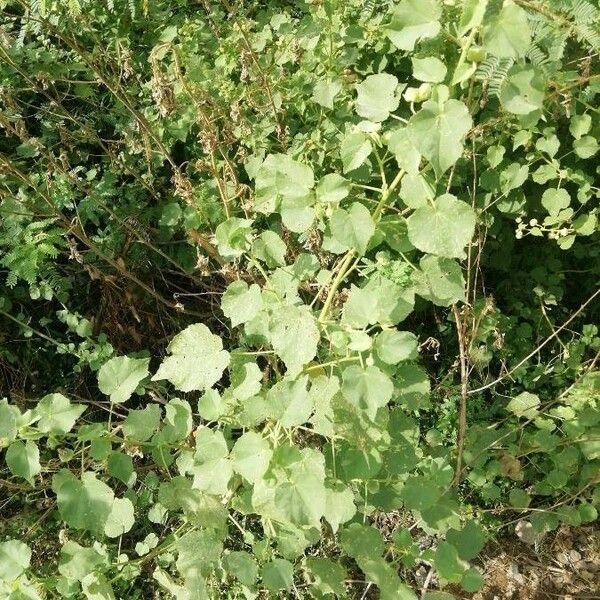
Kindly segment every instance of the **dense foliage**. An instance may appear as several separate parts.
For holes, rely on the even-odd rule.
[[[432,568],[428,600],[446,599],[478,590],[484,581],[473,562],[491,535],[514,529],[528,542],[559,526],[595,522],[600,501],[600,253],[598,181],[600,11],[596,0],[246,0],[0,0],[0,398],[0,598],[178,598],[328,597],[416,599],[409,570],[419,563]]]

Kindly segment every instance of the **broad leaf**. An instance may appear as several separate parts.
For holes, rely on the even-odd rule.
[[[34,477],[41,472],[40,457],[39,451],[37,446],[34,441],[28,440],[24,442],[19,440],[12,443],[8,448],[5,456],[6,464],[13,475],[26,479],[29,483],[33,485]]]
[[[76,529],[84,529],[97,533],[103,533],[113,505],[114,495],[111,489],[104,483],[97,479],[96,475],[91,472],[85,472],[79,480],[70,471],[63,469],[52,478],[52,488],[57,497],[58,509],[63,520],[70,526]]]
[[[386,27],[386,35],[399,50],[413,50],[415,43],[421,39],[436,37],[441,28],[439,20],[441,13],[441,7],[437,0],[401,0],[394,10],[390,24]]]
[[[148,358],[141,359],[131,358],[127,356],[119,356],[111,359],[105,363],[100,369],[98,373],[98,386],[101,392],[109,396],[112,403],[121,403],[127,401],[137,388],[141,381],[149,375],[148,367],[150,362]]]
[[[463,139],[472,126],[472,119],[466,106],[459,100],[451,99],[444,102],[437,102],[430,100],[424,103],[421,109],[410,119],[408,127],[410,137],[415,147],[432,165],[438,179],[460,158],[463,152]]]
[[[342,387],[342,391],[345,397],[359,410],[364,410],[370,419],[374,422],[378,409],[386,405],[391,399],[393,391],[393,385],[388,376],[375,366],[369,366],[365,368],[353,365],[344,369],[342,376],[343,380]]]
[[[484,47],[489,53],[502,58],[511,58],[515,59],[524,56],[531,43],[531,33],[526,12],[515,3],[506,3],[497,16],[489,22],[484,29]]]
[[[464,248],[470,241],[475,231],[476,216],[471,206],[450,194],[446,194],[436,199],[433,206],[429,204],[419,208],[408,218],[408,235],[412,244],[421,251],[443,257],[454,258],[462,258],[464,254]]]
[[[247,432],[240,437],[235,443],[231,451],[231,457],[233,469],[248,481],[252,483],[262,478],[268,467],[272,455],[272,451],[267,441],[258,434],[254,432]]]
[[[297,375],[304,365],[313,359],[316,354],[320,334],[316,324],[316,320],[307,306],[296,306],[282,305],[272,312],[269,327],[269,339],[274,350],[285,364],[289,375]],[[297,342],[302,339],[301,345]]]
[[[354,202],[347,211],[341,208],[336,210],[331,217],[330,224],[331,231],[335,239],[346,249],[352,249],[361,254],[365,253],[368,243],[375,231],[375,225],[368,209],[362,203]]]
[[[374,74],[369,76],[357,86],[357,90],[356,111],[360,116],[375,122],[383,121],[387,119],[390,113],[395,111],[398,107],[399,103],[399,99],[396,94],[396,90],[398,87],[398,81],[395,76],[385,73]]]
[[[212,386],[220,379],[230,360],[229,353],[224,350],[221,339],[215,335],[203,324],[194,324],[189,326],[173,338],[166,349],[171,355],[163,360],[157,373],[153,376],[152,380],[168,379],[177,389],[186,392],[197,390],[201,391]]]
[[[61,394],[55,393],[43,397],[39,402],[34,411],[35,414],[39,419],[37,427],[41,432],[56,434],[66,434],[72,429],[78,419],[86,409],[85,405],[77,404],[71,404],[70,400]]]
[[[251,320],[257,315],[262,306],[261,290],[257,284],[252,284],[249,286],[244,280],[238,280],[229,285],[223,295],[221,301],[221,307],[225,316],[230,319],[232,326],[236,326]]]

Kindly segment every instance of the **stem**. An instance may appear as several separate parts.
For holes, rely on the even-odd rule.
[[[456,488],[460,483],[462,468],[464,445],[467,422],[466,415],[468,388],[468,370],[467,343],[465,337],[465,332],[464,323],[457,305],[455,303],[452,308],[456,323],[459,348],[460,374],[461,380],[461,391],[459,407],[458,432],[457,435],[457,454],[455,474],[453,483]]]
[[[339,270],[332,284],[318,319],[320,323],[325,322],[330,311],[333,300],[338,289],[348,273],[351,269],[350,266],[356,252],[354,249],[350,249],[346,254],[342,262]],[[388,187],[384,179],[384,185],[381,197],[371,216],[376,223],[379,219],[384,206],[391,194],[400,183],[405,173],[402,168]]]

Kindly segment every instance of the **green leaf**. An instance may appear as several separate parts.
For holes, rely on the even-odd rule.
[[[267,518],[286,524],[320,528],[320,521],[326,509],[326,490],[324,485],[325,473],[325,457],[319,452],[310,448],[299,450],[292,446],[282,445],[276,451],[271,462],[271,471],[276,479],[270,478],[255,482],[252,498],[252,505],[255,511]]]
[[[395,156],[399,167],[403,169],[409,174],[416,175],[418,172],[421,159],[421,155],[414,145],[411,138],[407,127],[401,127],[393,130],[388,139],[388,148]]]
[[[444,63],[439,59],[435,57],[427,57],[423,58],[412,58],[413,77],[419,81],[426,82],[441,83],[445,78],[447,73],[447,69]]]
[[[233,551],[223,557],[223,562],[225,570],[244,585],[250,587],[254,585],[258,577],[258,567],[256,561],[252,555],[247,552],[241,551]]]
[[[472,119],[466,106],[459,100],[451,99],[444,102],[426,101],[418,112],[410,118],[408,126],[409,134],[415,147],[432,165],[438,179],[460,158],[463,152],[463,140],[472,126]]]
[[[414,275],[417,283],[416,293],[425,299],[430,301],[439,306],[450,306],[457,302],[463,302],[465,298],[465,282],[461,268],[456,260],[429,255],[422,257],[420,263],[421,272]]]
[[[256,316],[262,307],[262,300],[261,291],[258,285],[254,283],[249,286],[244,280],[238,280],[233,282],[228,286],[221,299],[221,307],[225,316],[229,318],[233,327],[251,320]]]
[[[104,483],[97,479],[96,475],[91,472],[84,472],[80,481],[69,470],[63,469],[52,478],[52,489],[57,496],[58,509],[63,520],[70,526],[76,529],[83,529],[98,533],[103,533],[112,508],[114,497],[112,490]]]
[[[83,578],[81,582],[82,591],[87,600],[115,600],[115,596],[109,581],[103,574],[95,573],[91,573]]]
[[[143,409],[138,410],[130,409],[126,418],[123,423],[123,432],[126,437],[138,442],[144,442],[151,438],[160,425],[161,409],[159,404],[151,403]]]
[[[228,458],[229,452],[226,441],[221,431],[211,429],[206,426],[196,432],[196,451],[194,455],[194,465],[190,470],[194,477],[193,487],[209,494],[222,495],[226,493],[229,481],[233,474],[233,468]]]
[[[411,364],[403,364],[398,367],[396,371],[395,378],[398,396],[398,402],[402,403],[410,410],[416,410],[429,404],[430,382],[426,372],[419,367]]]
[[[301,198],[306,197],[314,186],[314,175],[310,166],[303,164],[284,154],[268,155],[256,173],[255,183],[256,199],[254,209],[259,212],[269,214],[277,210],[283,198]]]
[[[471,240],[475,231],[476,217],[472,207],[449,193],[437,198],[433,206],[429,204],[416,209],[407,221],[409,239],[416,248],[424,252],[447,258],[462,258],[464,254],[464,248]]]
[[[137,478],[136,474],[133,467],[133,459],[127,454],[123,452],[115,451],[108,456],[107,467],[107,471],[110,476],[118,479],[129,487],[133,486]]]
[[[450,582],[460,582],[466,569],[465,565],[462,563],[454,546],[446,542],[441,542],[436,549],[434,557],[434,564],[441,578]]]
[[[395,569],[386,562],[384,558],[376,556],[361,556],[357,558],[358,565],[365,575],[367,580],[373,582],[379,588],[380,594],[380,600],[417,600],[417,597],[413,591],[401,581]]]
[[[285,256],[287,252],[287,246],[280,237],[274,231],[263,231],[258,238],[254,241],[252,249],[253,254],[272,268],[285,265]]]
[[[6,447],[16,438],[17,432],[17,419],[20,413],[16,407],[9,405],[7,399],[0,399],[0,448]]]
[[[284,197],[281,203],[281,215],[282,221],[286,228],[295,233],[302,233],[309,229],[313,222],[315,217],[315,211],[313,207],[315,200],[314,194],[311,193],[304,196]]]
[[[592,117],[587,113],[579,115],[573,115],[570,120],[569,130],[572,136],[577,140],[579,139],[590,131],[592,124]]]
[[[189,326],[173,338],[166,350],[172,355],[163,360],[157,373],[152,377],[152,381],[167,379],[178,389],[185,392],[196,390],[201,391],[212,386],[218,381],[229,364],[230,358],[229,353],[223,349],[222,340],[217,336],[212,334],[204,324],[197,323]]]
[[[525,55],[531,43],[531,33],[526,12],[520,7],[513,3],[506,3],[499,14],[486,25],[483,32],[484,46],[487,52],[497,57],[517,59]]]
[[[186,578],[194,575],[198,573],[206,577],[214,572],[214,566],[220,559],[223,549],[223,544],[217,533],[213,530],[196,530],[186,534],[176,541],[176,547],[178,554],[178,558],[176,564],[178,570],[182,576]]]
[[[345,596],[346,592],[344,583],[347,575],[345,568],[338,563],[327,558],[315,557],[309,557],[306,561],[307,568],[315,581],[313,585],[322,594],[335,594],[340,597]]]
[[[385,31],[387,36],[399,50],[412,50],[418,40],[436,37],[441,28],[439,21],[442,12],[438,0],[401,0],[394,10],[391,21]]]
[[[418,340],[413,333],[394,330],[384,330],[375,338],[374,349],[379,359],[388,364],[396,364],[401,361],[414,359],[417,355]]]
[[[348,210],[340,208],[335,211],[332,216],[330,222],[330,226],[333,237],[346,249],[352,249],[356,251],[360,254],[364,254],[367,248],[368,243],[375,231],[375,224],[368,209],[362,203],[354,202]]]
[[[506,407],[508,411],[514,413],[517,417],[528,418],[526,419],[534,418],[538,413],[538,408],[540,404],[540,400],[537,395],[527,392],[523,392],[511,400]]]
[[[112,403],[121,403],[127,401],[135,391],[142,380],[146,378],[149,374],[148,368],[150,359],[146,358],[142,359],[130,358],[127,356],[119,356],[111,359],[102,365],[98,373],[98,386],[101,392],[109,396]]]
[[[270,416],[279,421],[282,426],[288,428],[304,424],[309,418],[313,410],[313,406],[307,390],[308,376],[304,376],[294,380],[287,378],[277,383],[269,390],[266,400],[271,412]]]
[[[127,498],[115,498],[113,503],[104,528],[104,532],[107,537],[114,538],[118,537],[130,531],[133,526],[135,521],[134,516],[134,507],[131,501]]]
[[[519,115],[526,115],[534,111],[542,108],[545,95],[545,78],[542,71],[533,67],[526,65],[514,65],[508,72],[507,76],[502,85],[499,98],[502,105],[507,111]]]
[[[561,210],[565,209],[570,205],[571,201],[569,193],[563,188],[556,189],[550,188],[545,190],[540,201],[549,214],[554,216],[559,214]]]
[[[262,478],[268,467],[272,455],[272,451],[267,441],[257,433],[250,431],[242,435],[235,443],[231,451],[231,457],[233,469],[248,481],[253,483]]]
[[[29,567],[31,558],[31,550],[26,544],[18,540],[10,539],[0,543],[0,581],[10,583],[16,579]]]
[[[350,488],[332,489],[334,488],[326,488],[326,498],[324,516],[331,526],[334,533],[336,533],[340,525],[350,520],[356,514],[356,507],[354,501],[354,494]]]
[[[355,365],[345,368],[342,374],[342,392],[348,401],[358,409],[364,411],[372,421],[375,421],[376,414],[378,409],[386,405],[391,399],[394,387],[388,376],[375,366],[368,366],[365,368]]]
[[[529,172],[529,168],[528,164],[522,165],[516,162],[513,162],[500,172],[499,180],[501,191],[505,194],[516,188],[520,188],[527,179]]]
[[[510,505],[516,508],[524,509],[528,507],[531,501],[531,497],[524,491],[520,489],[512,489],[509,493],[509,499]]]
[[[351,185],[349,181],[336,173],[330,173],[320,179],[316,187],[316,197],[319,202],[326,203],[338,203],[349,195],[351,189]]]
[[[479,26],[483,21],[488,3],[488,0],[464,0],[462,10],[458,33],[459,37],[463,36],[471,30]]]
[[[362,557],[378,556],[382,555],[385,548],[383,539],[379,531],[373,527],[359,523],[353,523],[341,530],[339,538],[341,547],[350,556],[355,559]]]
[[[232,370],[231,379],[231,385],[230,390],[234,398],[242,401],[247,400],[254,396],[260,392],[263,373],[255,362],[244,362],[242,365]]]
[[[252,221],[249,219],[244,219],[232,217],[222,222],[215,228],[215,239],[217,243],[217,248],[220,255],[227,260],[232,260],[240,257],[250,248],[250,244],[252,229]]]
[[[59,434],[66,434],[72,429],[78,419],[86,409],[85,405],[77,404],[71,404],[70,400],[61,394],[56,393],[45,396],[41,399],[33,413],[40,419],[37,426],[40,431],[46,433]]]
[[[317,82],[314,87],[312,97],[313,101],[328,109],[333,109],[334,101],[335,98],[342,89],[342,83],[338,80],[324,79]]]
[[[474,559],[483,548],[486,540],[486,536],[481,526],[475,520],[469,520],[461,530],[450,529],[446,535],[446,540],[455,547],[461,559],[467,561]]]
[[[176,202],[172,202],[167,204],[163,207],[161,216],[159,222],[160,226],[165,227],[175,227],[179,222],[181,218],[182,214],[180,205]]]
[[[84,547],[73,541],[69,540],[63,545],[61,549],[58,567],[59,573],[68,579],[79,581],[102,565],[106,563],[106,557],[101,554],[94,547]]]
[[[208,421],[216,421],[227,412],[227,404],[216,389],[208,389],[203,395],[198,402],[198,414],[204,419]]]
[[[385,73],[374,74],[369,76],[357,86],[357,90],[356,111],[358,115],[374,122],[380,122],[385,120],[389,117],[390,113],[395,111],[398,107],[399,103],[399,99],[396,95],[396,90],[398,87],[398,81],[395,76]]]
[[[298,374],[304,365],[315,357],[320,336],[315,318],[308,306],[300,306],[282,305],[273,311],[269,325],[269,339],[275,352],[285,364],[288,375],[293,376]],[[302,344],[298,344],[298,339],[302,339]]]
[[[273,592],[277,592],[281,590],[287,590],[291,588],[293,583],[293,564],[284,559],[280,559],[276,558],[262,566],[261,574],[263,585],[269,590]]]
[[[39,457],[39,451],[37,445],[32,440],[27,440],[26,442],[18,441],[13,442],[8,448],[5,456],[6,464],[13,475],[24,478],[32,485],[35,476],[41,472],[41,467]]]
[[[423,476],[410,476],[406,481],[402,489],[401,494],[404,503],[407,508],[421,512],[435,505],[443,494],[439,487],[428,478]]]
[[[586,135],[577,140],[573,141],[573,147],[577,156],[583,159],[591,158],[593,156],[598,152],[599,144],[595,137],[590,135]]]
[[[364,164],[366,160],[372,152],[372,145],[370,140],[365,133],[359,131],[348,133],[342,138],[340,148],[340,154],[342,161],[344,174],[357,169]]]
[[[461,585],[464,590],[471,593],[477,592],[481,588],[482,588],[485,582],[484,578],[478,570],[474,568],[469,568],[464,573],[461,581]]]
[[[173,444],[184,439],[191,433],[193,422],[190,404],[186,401],[178,398],[174,398],[168,402],[165,408],[165,413],[164,426],[154,439],[159,443]]]

